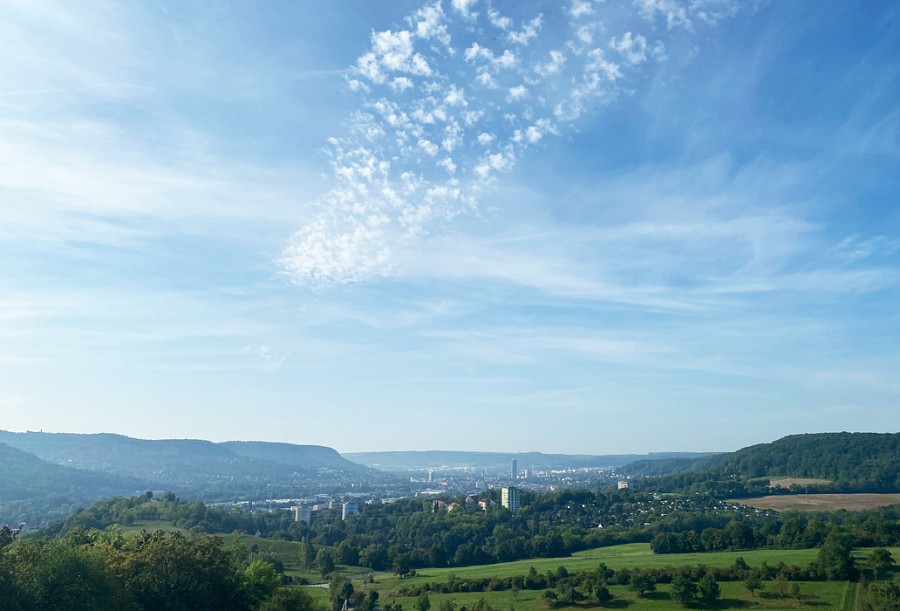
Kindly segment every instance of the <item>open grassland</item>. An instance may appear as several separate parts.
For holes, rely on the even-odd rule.
[[[542,574],[564,565],[570,572],[595,569],[602,562],[612,569],[631,568],[652,568],[688,566],[728,567],[740,556],[752,567],[767,563],[772,566],[782,562],[793,565],[806,565],[815,560],[819,550],[758,550],[693,554],[654,555],[647,544],[626,544],[581,552],[566,558],[538,559],[490,565],[449,569],[421,569],[415,577],[402,579],[386,573],[374,573],[375,584],[363,584],[361,579],[354,582],[357,589],[374,588],[379,591],[381,603],[399,603],[406,609],[412,609],[417,596],[399,596],[401,589],[424,585],[428,582],[444,582],[451,574],[462,579],[525,575],[532,566]],[[801,596],[799,600],[780,595],[776,582],[764,582],[762,590],[751,595],[741,582],[720,582],[722,598],[712,609],[749,608],[771,610],[804,609],[855,609],[857,584],[846,582],[799,582]],[[432,609],[439,608],[441,602],[450,599],[458,606],[470,607],[482,598],[498,611],[549,611],[542,591],[522,590],[516,592],[503,591],[439,594],[429,594]],[[615,599],[607,608],[632,609],[636,611],[686,608],[672,599],[669,585],[658,585],[658,591],[641,598],[624,586],[613,586],[609,588]],[[853,553],[859,563],[863,563],[872,550],[860,549]],[[583,600],[577,607],[583,609],[599,607]],[[327,590],[321,589],[314,595],[327,601]],[[900,548],[890,548],[896,559],[900,557]]]
[[[402,585],[414,585],[432,581],[445,581],[449,574],[465,579],[526,575],[532,565],[540,574],[556,570],[560,565],[571,571],[595,570],[602,561],[611,569],[632,568],[654,568],[703,565],[713,567],[729,567],[739,556],[752,566],[760,565],[764,561],[771,565],[781,562],[791,565],[806,565],[815,560],[818,550],[814,549],[792,550],[752,550],[737,552],[727,552],[655,555],[647,543],[634,543],[600,548],[578,552],[570,557],[533,559],[489,565],[449,568],[421,568],[415,577],[402,579]],[[394,575],[380,573],[375,576],[381,583],[398,585],[401,580]]]
[[[785,477],[781,478],[770,478],[770,487],[774,487],[789,488],[793,485],[803,486],[806,485],[820,485],[833,483],[830,480],[814,478]]]
[[[613,586],[608,589],[615,598],[605,608],[650,611],[695,608],[729,609],[750,608],[771,611],[801,609],[843,609],[846,600],[855,601],[855,590],[848,593],[849,582],[797,582],[800,588],[801,600],[779,596],[774,582],[766,582],[763,589],[752,596],[740,582],[720,582],[721,598],[713,607],[696,606],[685,607],[672,598],[670,586],[666,584],[659,585],[657,590],[640,597],[625,586]],[[429,594],[431,609],[437,609],[444,600],[452,600],[458,607],[465,606],[470,609],[479,599],[483,599],[498,611],[506,611],[512,608],[518,611],[548,611],[550,608],[543,599],[543,591],[522,590],[515,594],[510,591],[500,591],[477,593]],[[384,591],[379,599],[383,602],[400,603],[406,610],[414,608],[417,597],[400,597]],[[578,609],[601,608],[594,603],[583,601],[574,607],[557,607],[563,609]],[[328,597],[320,595],[325,602]]]
[[[807,494],[775,495],[755,498],[737,499],[731,499],[727,502],[743,504],[761,509],[770,509],[778,511],[833,511],[841,509],[852,511],[858,511],[896,504],[900,504],[900,494],[896,493],[883,494],[867,493],[856,493],[854,494]]]

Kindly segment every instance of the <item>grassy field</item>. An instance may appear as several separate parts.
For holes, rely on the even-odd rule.
[[[777,495],[754,498],[740,499],[731,499],[727,502],[738,503],[762,509],[772,509],[778,511],[833,511],[841,509],[852,511],[860,511],[877,507],[887,506],[900,503],[900,494],[895,493],[889,494],[857,493],[855,494],[805,494]]]
[[[773,565],[783,562],[790,565],[806,565],[815,560],[818,550],[753,550],[734,552],[654,555],[647,544],[627,544],[578,552],[570,557],[528,560],[470,567],[421,569],[415,577],[400,580],[397,576],[386,572],[372,573],[363,567],[339,566],[337,572],[353,579],[356,589],[376,588],[382,603],[399,603],[407,610],[412,610],[416,598],[398,596],[399,589],[431,582],[443,582],[452,574],[460,578],[506,577],[527,574],[531,566],[543,574],[564,565],[570,572],[596,569],[601,562],[614,570],[624,568],[655,568],[702,565],[712,567],[728,567],[740,556],[751,566],[758,566],[764,562]],[[856,584],[844,582],[800,582],[802,601],[778,597],[774,582],[765,583],[762,591],[752,597],[740,582],[721,582],[722,597],[715,609],[750,608],[765,610],[809,609],[855,609]],[[305,579],[314,585],[323,581],[318,573],[303,572],[298,565],[298,545],[294,542],[266,539],[244,534],[233,533],[222,536],[227,547],[239,545],[255,558],[278,560],[284,565],[286,574]],[[498,611],[550,611],[543,599],[543,591],[520,590],[515,596],[511,591],[473,593],[435,594],[430,596],[432,609],[437,610],[443,600],[450,599],[458,606],[470,607],[482,598]],[[658,591],[641,598],[623,586],[611,586],[610,591],[615,598],[609,608],[643,611],[685,608],[672,599],[667,585],[660,585]],[[148,521],[130,526],[127,530],[177,530],[169,523]],[[330,605],[328,588],[310,587],[307,591],[327,609]],[[365,574],[372,575],[375,584],[364,584],[360,576]],[[857,560],[863,560],[871,550],[856,550]],[[895,558],[900,559],[900,548],[891,548]],[[587,603],[581,603],[578,609],[597,608]]]
[[[846,582],[798,582],[801,594],[801,600],[779,597],[772,583],[766,583],[763,590],[751,596],[740,582],[720,582],[721,598],[712,609],[749,608],[771,611],[801,609],[843,609],[850,585]],[[507,611],[512,608],[518,611],[545,611],[549,609],[543,599],[543,591],[526,591],[515,596],[511,591],[475,593],[435,594],[429,596],[432,609],[437,609],[444,600],[452,600],[458,607],[465,606],[470,609],[481,597],[497,611]],[[669,585],[662,584],[656,591],[640,597],[625,586],[612,586],[609,591],[615,598],[606,608],[647,611],[681,609],[686,608],[672,598]],[[412,609],[417,597],[400,597],[384,591],[381,595],[381,602],[399,603],[407,610]],[[600,608],[584,601],[574,608]],[[327,591],[322,590],[320,601],[327,602]],[[855,589],[848,600],[855,602]]]
[[[600,548],[579,552],[570,557],[533,559],[499,564],[451,568],[427,568],[419,570],[416,577],[402,579],[403,585],[413,585],[431,581],[444,581],[451,573],[461,578],[506,577],[526,574],[532,566],[539,572],[555,571],[559,566],[564,566],[570,571],[593,570],[602,562],[612,569],[631,568],[654,568],[703,565],[718,567],[728,567],[739,557],[743,557],[751,566],[758,565],[765,561],[772,565],[782,561],[792,565],[807,565],[816,558],[817,549],[795,550],[754,550],[739,552],[729,552],[657,555],[652,553],[648,543],[636,543]],[[394,575],[379,573],[374,575],[379,582],[386,584],[398,584],[400,580]]]
[[[807,485],[813,485],[828,484],[832,482],[830,480],[813,478],[783,477],[785,478],[770,479],[770,487],[775,487],[790,488],[790,486],[795,484],[800,486]]]
[[[647,544],[627,544],[582,552],[568,558],[538,559],[491,565],[450,569],[423,569],[414,577],[401,580],[394,575],[374,573],[375,585],[364,585],[361,580],[354,582],[357,588],[374,587],[379,591],[381,602],[400,603],[406,609],[412,608],[416,598],[399,596],[399,589],[431,582],[444,582],[450,574],[462,578],[502,577],[526,574],[531,566],[543,574],[563,565],[570,571],[595,569],[601,561],[611,568],[653,568],[703,565],[713,567],[728,567],[740,556],[751,566],[757,566],[764,562],[773,565],[783,561],[787,564],[805,565],[815,560],[818,550],[761,550],[696,554],[653,555]],[[749,608],[770,610],[789,609],[855,609],[856,584],[845,582],[800,582],[801,600],[779,597],[775,582],[767,582],[761,591],[752,596],[740,582],[720,582],[722,597],[716,609]],[[474,593],[433,594],[429,596],[432,609],[437,609],[443,600],[450,599],[458,606],[470,607],[482,598],[498,611],[508,611],[511,607],[518,611],[548,611],[541,591],[520,590],[515,596],[511,591]],[[636,611],[684,608],[671,598],[668,585],[660,585],[658,591],[642,598],[622,586],[612,586],[609,591],[616,597],[609,608],[632,609]],[[327,590],[319,588],[315,595],[327,602]],[[861,561],[871,550],[857,550],[855,555]],[[895,557],[900,558],[900,548],[891,548]],[[583,603],[578,608],[591,608],[591,604]]]

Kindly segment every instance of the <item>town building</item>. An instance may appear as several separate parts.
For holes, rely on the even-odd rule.
[[[311,523],[312,513],[312,507],[304,504],[303,505],[293,506],[291,508],[295,522],[305,522],[308,527]]]
[[[502,506],[508,509],[511,513],[515,513],[518,511],[520,502],[519,497],[519,489],[512,487],[505,487],[501,489],[501,502]]]

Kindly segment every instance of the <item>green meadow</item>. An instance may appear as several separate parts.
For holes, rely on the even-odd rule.
[[[817,549],[790,550],[754,550],[739,552],[725,552],[657,555],[652,553],[648,543],[636,543],[594,549],[578,552],[569,557],[532,559],[499,564],[449,568],[427,568],[418,570],[416,577],[402,579],[403,585],[413,585],[431,581],[444,581],[450,573],[462,578],[504,577],[525,575],[532,566],[540,573],[555,571],[560,565],[571,571],[595,570],[602,561],[611,569],[634,568],[655,568],[703,565],[713,567],[729,567],[739,556],[752,566],[757,566],[765,562],[772,566],[781,562],[792,565],[806,565],[816,559]],[[401,581],[397,576],[384,573],[376,573],[375,577],[379,582],[393,585]]]
[[[399,596],[400,588],[445,581],[451,574],[462,579],[524,575],[533,567],[542,574],[564,565],[570,572],[595,569],[602,562],[612,569],[655,568],[687,566],[729,567],[740,556],[752,567],[766,563],[771,566],[780,563],[805,566],[816,559],[818,549],[794,550],[760,550],[689,554],[654,555],[647,544],[628,544],[584,551],[565,558],[537,559],[490,565],[445,569],[421,569],[415,577],[401,579],[388,573],[372,573],[375,584],[365,584],[361,579],[353,581],[356,589],[377,588],[382,603],[400,603],[404,609],[412,609],[418,597]],[[712,609],[742,608],[769,609],[854,609],[857,584],[846,582],[799,582],[801,600],[779,596],[775,582],[764,582],[763,589],[751,595],[741,582],[723,582],[719,584],[721,588],[721,599]],[[499,611],[545,611],[549,608],[543,598],[543,591],[521,590],[515,593],[508,590],[476,593],[429,594],[432,609],[437,609],[444,600],[452,600],[456,605],[471,608],[480,598]],[[607,606],[611,608],[645,610],[685,608],[670,597],[670,586],[661,583],[656,591],[640,597],[625,586],[610,586],[610,592],[616,598]],[[871,551],[867,549],[859,549],[855,554],[860,564]],[[319,587],[315,597],[327,602],[327,590]],[[578,608],[596,608],[595,604],[581,602]],[[895,557],[900,557],[900,548],[890,548]]]

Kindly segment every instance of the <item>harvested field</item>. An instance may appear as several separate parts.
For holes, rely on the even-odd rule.
[[[770,479],[770,488],[779,487],[787,489],[794,485],[802,486],[807,485],[819,485],[832,483],[831,481],[826,479],[806,478],[784,477],[785,478]]]
[[[900,504],[900,493],[883,494],[865,493],[855,494],[807,494],[777,495],[754,498],[740,499],[732,499],[727,502],[738,503],[762,509],[770,509],[778,511],[830,511],[842,509],[853,511],[860,511],[877,507]]]

